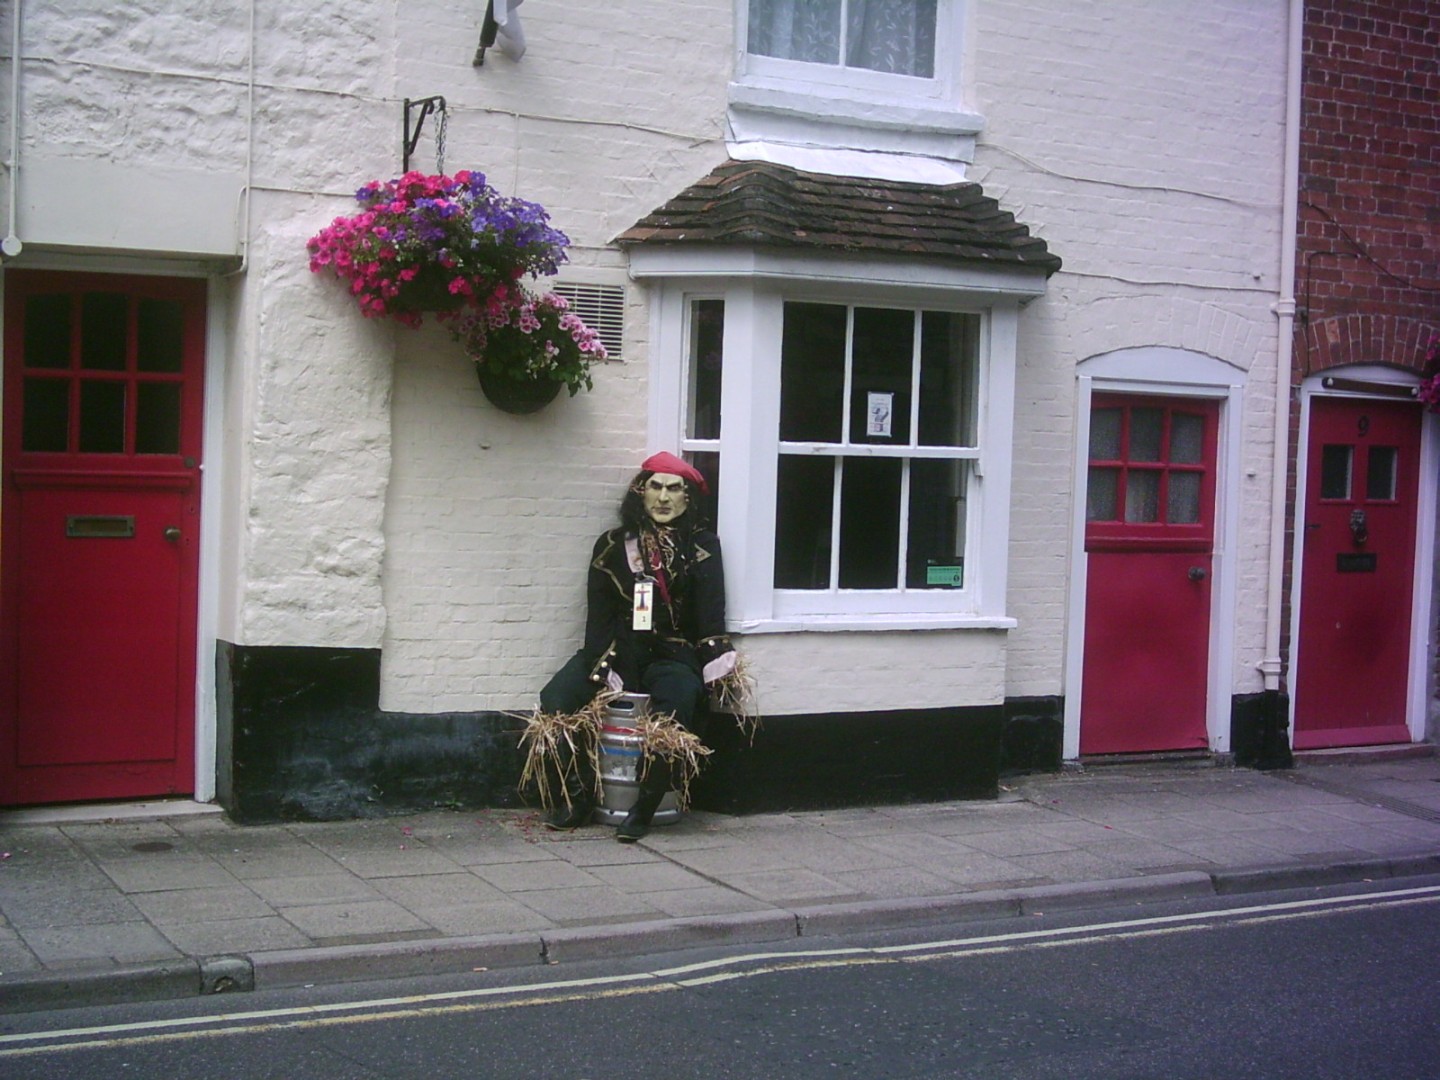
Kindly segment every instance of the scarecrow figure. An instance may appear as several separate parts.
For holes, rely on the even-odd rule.
[[[596,803],[595,751],[603,704],[621,692],[649,693],[652,720],[645,725],[646,749],[636,802],[616,831],[619,842],[633,842],[646,835],[658,806],[673,785],[684,789],[708,750],[701,741],[708,686],[732,696],[743,678],[725,628],[724,576],[718,537],[699,521],[698,498],[709,491],[701,472],[674,455],[661,451],[646,460],[628,488],[620,507],[621,526],[603,533],[595,543],[588,572],[585,643],[540,692],[540,712],[532,718],[525,739],[530,745],[525,777],[536,782],[549,813],[545,825],[556,830],[574,829],[589,822]]]

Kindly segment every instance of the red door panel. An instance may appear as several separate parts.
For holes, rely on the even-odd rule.
[[[1297,750],[1411,741],[1406,719],[1418,486],[1420,407],[1408,403],[1317,398],[1312,401],[1307,456],[1307,486],[1303,517],[1304,543],[1295,670],[1294,743]]]
[[[1206,721],[1216,445],[1218,406],[1215,402],[1096,394],[1092,407],[1090,466],[1087,488],[1087,584],[1080,745],[1082,755],[1203,748],[1208,744]]]
[[[194,791],[194,705],[200,425],[204,284],[186,280],[12,272],[6,280],[4,486],[0,539],[0,803],[15,804],[146,797]]]
[[[180,654],[181,589],[177,568],[183,554],[177,542],[165,539],[164,530],[183,523],[183,492],[25,488],[21,492],[21,536],[17,555],[22,566],[17,613],[25,632],[19,638],[19,764],[23,766],[175,760],[176,754],[176,693],[183,658]],[[126,572],[116,573],[116,562],[124,562]]]

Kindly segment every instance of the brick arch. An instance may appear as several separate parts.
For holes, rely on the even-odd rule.
[[[1352,314],[1318,320],[1300,329],[1304,374],[1312,374],[1342,365],[1357,364],[1377,364],[1421,372],[1425,363],[1425,355],[1430,339],[1440,336],[1440,325],[1417,319],[1385,315]]]
[[[1260,356],[1271,357],[1275,354],[1274,319],[1266,313],[1264,318],[1221,308],[1212,302],[1150,295],[1099,298],[1087,304],[1072,340],[1084,342],[1089,357],[1140,347],[1167,347],[1208,355],[1248,372]]]

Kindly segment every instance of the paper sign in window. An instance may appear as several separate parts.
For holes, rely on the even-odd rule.
[[[893,428],[893,408],[894,394],[890,392],[868,392],[867,397],[867,435],[873,437],[891,437]]]

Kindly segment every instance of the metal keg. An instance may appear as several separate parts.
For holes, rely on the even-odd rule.
[[[637,728],[638,722],[649,712],[649,695],[626,693],[616,698],[607,706],[599,741],[599,771],[601,783],[601,801],[595,812],[595,820],[603,824],[620,825],[637,799],[639,790],[638,774],[643,756],[643,738]],[[676,792],[666,793],[653,819],[653,825],[674,824],[681,817]]]

